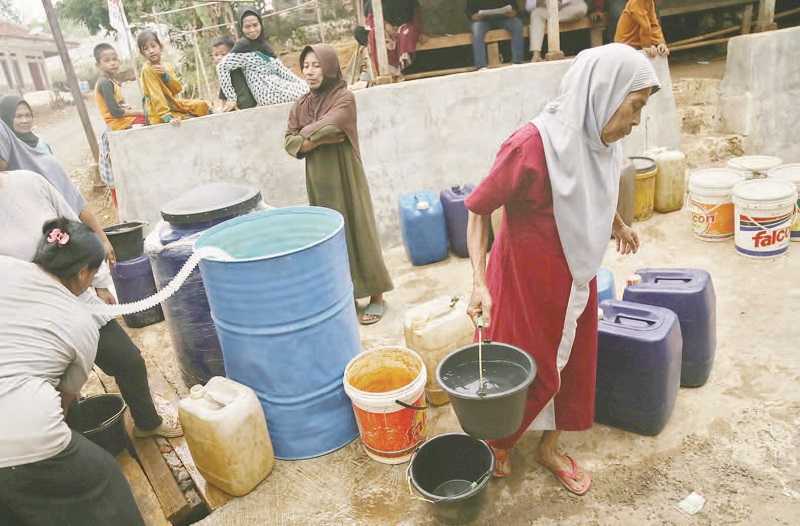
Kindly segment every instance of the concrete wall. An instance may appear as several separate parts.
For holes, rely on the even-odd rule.
[[[510,133],[536,115],[549,99],[553,98],[570,61],[523,65],[377,87],[357,92],[361,149],[374,201],[377,220],[384,245],[400,243],[397,203],[399,194],[422,189],[440,190],[450,185],[479,181],[487,174],[498,147]],[[306,203],[304,164],[288,156],[282,148],[289,104],[218,115],[187,121],[179,129],[166,125],[132,130],[111,134],[110,143],[122,218],[158,221],[161,205],[188,189],[204,182],[225,180],[259,186],[267,203],[276,206]],[[626,152],[631,155],[642,152],[645,146],[680,146],[679,125],[666,60],[656,64],[665,88],[653,97],[646,109],[647,141],[642,126],[626,141]]]
[[[745,152],[749,154],[766,154],[780,156],[787,162],[800,162],[800,141],[798,137],[798,124],[800,117],[800,26],[782,30],[736,37],[729,41],[725,76],[721,84],[720,104],[724,131],[743,135]]]

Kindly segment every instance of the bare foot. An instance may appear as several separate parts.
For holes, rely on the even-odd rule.
[[[512,472],[510,460],[510,450],[491,447],[495,457],[495,467],[493,475],[496,478],[504,478],[510,476]]]
[[[576,462],[569,456],[553,450],[549,451],[542,448],[538,448],[536,456],[537,462],[549,470],[565,488],[573,494],[581,496],[587,493],[591,486],[592,479],[590,474],[578,466]]]

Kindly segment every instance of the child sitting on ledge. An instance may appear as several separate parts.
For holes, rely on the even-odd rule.
[[[143,30],[137,37],[137,44],[141,54],[145,57],[146,63],[142,69],[140,80],[144,102],[144,111],[149,124],[171,123],[177,125],[182,120],[209,114],[209,106],[207,102],[202,100],[176,98],[183,88],[171,65],[162,63],[162,57],[163,47],[157,34],[150,30]]]

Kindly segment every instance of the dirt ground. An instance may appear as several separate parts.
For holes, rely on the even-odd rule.
[[[800,310],[800,244],[794,244],[791,255],[771,261],[751,261],[735,254],[732,242],[706,243],[692,238],[686,212],[675,212],[636,225],[644,243],[640,254],[625,258],[615,255],[610,244],[605,265],[615,272],[618,286],[631,271],[645,266],[696,267],[710,270],[717,291],[718,354],[710,380],[703,388],[681,389],[671,421],[658,437],[643,437],[600,425],[585,433],[565,433],[563,446],[595,475],[593,490],[584,498],[572,498],[532,458],[538,434],[528,434],[513,453],[514,474],[507,480],[490,482],[486,504],[476,523],[517,525],[686,524],[796,524],[800,511],[800,328],[794,319]],[[235,499],[200,523],[209,526],[316,524],[429,525],[438,524],[428,504],[412,498],[405,479],[405,466],[385,466],[367,458],[357,441],[337,452],[315,460],[277,463],[274,472],[247,497]],[[386,252],[396,289],[386,296],[390,307],[386,318],[378,325],[361,329],[364,350],[402,342],[402,320],[405,309],[435,296],[467,293],[472,279],[467,261],[456,259],[421,268],[411,267],[400,247]],[[181,394],[185,393],[164,323],[131,332],[143,351],[149,367],[158,367]],[[40,123],[39,130],[55,147],[59,155],[85,147],[77,118],[73,114]],[[449,406],[428,411],[428,436],[460,429]],[[708,499],[702,511],[691,518],[676,509],[675,504],[694,490]],[[718,77],[719,65],[688,64],[686,75]],[[103,195],[93,194],[92,201],[103,222],[114,222]],[[64,162],[73,170],[86,165],[78,156]],[[81,169],[76,175],[84,191],[92,186]],[[59,126],[73,126],[74,133],[50,133]]]

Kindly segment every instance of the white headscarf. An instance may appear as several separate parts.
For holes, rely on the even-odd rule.
[[[548,105],[533,121],[542,137],[553,195],[555,219],[563,250],[575,283],[583,286],[596,275],[609,242],[618,194],[620,173],[623,160],[622,146],[619,141],[609,146],[603,144],[600,133],[629,93],[650,87],[657,91],[660,86],[654,67],[642,53],[624,44],[610,44],[585,50],[578,55],[562,80],[558,97]]]

